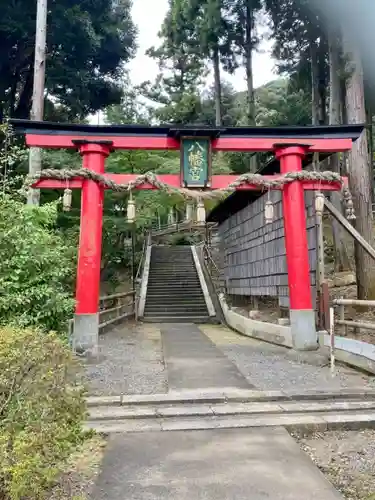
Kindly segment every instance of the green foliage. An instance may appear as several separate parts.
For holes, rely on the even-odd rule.
[[[7,195],[2,195],[0,199],[0,252],[2,257],[0,261],[0,288],[2,292],[0,298],[0,313],[1,323],[15,323],[22,326],[37,325],[45,329],[66,330],[66,320],[71,317],[73,311],[72,286],[75,275],[75,263],[76,241],[68,239],[63,233],[56,231],[57,203],[47,204],[40,207],[30,207],[12,199]]]
[[[116,83],[121,73],[124,64],[133,56],[135,33],[130,14],[131,0],[120,0],[115,4],[110,0],[62,0],[49,3],[47,43],[47,52],[46,91],[48,96],[45,110],[46,117],[59,121],[82,119],[88,114],[113,103],[118,103],[121,98],[121,87]],[[4,114],[14,117],[28,118],[31,104],[33,74],[36,3],[28,0],[19,0],[15,2],[2,2],[0,6],[0,37],[2,41],[2,50],[0,56],[0,120]]]
[[[205,63],[200,50],[199,37],[189,17],[188,1],[184,0],[177,0],[171,3],[159,35],[163,43],[157,48],[153,47],[146,53],[158,61],[160,72],[155,82],[146,81],[140,87],[141,92],[148,98],[162,107],[157,107],[154,111],[154,115],[160,122],[180,124],[195,123],[200,110],[200,103],[199,92],[206,76]]]
[[[310,93],[302,89],[298,89],[289,79],[281,78],[267,84],[256,91],[256,102],[257,114],[256,119],[257,125],[264,126],[304,125],[309,125],[311,122],[311,100]]]
[[[38,330],[4,327],[0,329],[0,497],[9,500],[42,500],[48,488],[52,485],[69,455],[83,439],[82,424],[86,412],[83,392],[73,383],[79,369],[68,347],[53,333],[45,334]]]

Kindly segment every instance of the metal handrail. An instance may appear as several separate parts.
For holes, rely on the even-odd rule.
[[[129,292],[123,292],[105,296],[100,297],[99,301],[102,302],[109,300],[111,300],[126,297],[134,295],[135,291],[133,290]]]
[[[139,262],[137,272],[135,278],[135,283],[136,283],[140,276],[144,261],[146,251],[147,247],[148,239],[148,234],[144,239],[141,257]]]
[[[346,299],[341,298],[333,300],[333,306],[338,308],[338,313],[339,319],[334,319],[334,324],[345,327],[346,335],[348,328],[361,329],[359,328],[375,331],[375,323],[356,321],[345,319],[345,306],[357,306],[366,307],[370,309],[375,307],[375,300],[368,300]]]
[[[204,256],[213,266],[215,270],[218,274],[220,274],[220,270],[213,258],[210,250],[208,246],[209,245],[204,244],[203,247]]]

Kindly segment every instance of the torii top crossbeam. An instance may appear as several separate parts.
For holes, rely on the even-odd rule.
[[[9,122],[18,131],[26,134],[28,146],[46,148],[76,148],[75,142],[84,138],[93,142],[111,140],[113,149],[173,150],[180,150],[180,138],[185,136],[204,137],[210,137],[212,141],[212,150],[217,151],[253,152],[273,151],[276,144],[300,144],[308,147],[309,152],[339,152],[351,150],[352,142],[358,138],[363,129],[363,125],[328,126],[284,127],[256,127],[212,128],[164,126],[121,125],[100,126],[44,122],[35,122],[14,119]]]
[[[343,183],[342,178],[316,182],[292,176],[302,170],[302,159],[309,153],[331,153],[349,151],[364,129],[362,125],[305,127],[275,127],[204,128],[192,127],[179,128],[174,126],[151,127],[131,125],[109,126],[97,126],[17,120],[10,120],[11,124],[17,132],[26,134],[26,144],[31,147],[76,149],[81,153],[84,169],[96,175],[85,179],[75,173],[69,179],[69,187],[82,189],[81,206],[81,224],[76,293],[77,302],[74,329],[74,346],[96,352],[98,344],[98,310],[102,230],[103,198],[106,179],[118,184],[125,184],[135,180],[138,174],[110,174],[105,172],[105,161],[111,151],[120,149],[181,150],[181,174],[160,176],[158,183],[178,188],[213,190],[221,190],[234,185],[236,189],[260,189],[260,184],[249,180],[235,186],[236,175],[211,175],[211,151],[255,152],[272,151],[280,162],[281,176],[289,175],[289,182],[277,187],[282,189],[285,239],[288,271],[291,327],[296,349],[316,349],[315,318],[311,296],[304,196],[304,189],[319,189],[340,190]],[[32,185],[37,188],[65,188],[68,182],[57,175],[55,179],[43,177],[43,173]],[[145,189],[155,189],[155,184],[145,182],[141,187]],[[100,175],[103,182],[95,181]]]

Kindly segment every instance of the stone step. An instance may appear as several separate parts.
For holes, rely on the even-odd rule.
[[[200,283],[177,281],[169,283],[168,282],[164,283],[161,281],[152,281],[148,284],[150,288],[157,288],[157,287],[166,289],[167,291],[170,287],[171,289],[182,288],[189,288],[189,290],[201,290],[201,288]]]
[[[163,317],[168,316],[172,318],[182,317],[191,318],[199,317],[208,316],[208,312],[206,307],[198,308],[187,308],[189,307],[183,308],[184,307],[178,308],[163,308],[155,307],[149,308],[146,306],[144,313],[144,317]]]
[[[159,275],[167,274],[173,276],[185,275],[192,276],[197,276],[197,271],[196,273],[195,269],[190,269],[190,268],[185,270],[177,269],[167,269],[169,270],[163,269],[154,269],[150,268],[151,273],[154,275],[161,276]]]
[[[176,292],[180,292],[185,289],[185,293],[198,292],[202,293],[201,287],[200,286],[192,285],[184,285],[186,286],[176,284],[169,286],[164,286],[158,283],[154,283],[149,285],[147,289],[154,292],[161,292],[161,293],[165,292],[170,294],[174,294]]]
[[[312,413],[264,414],[240,416],[220,416],[180,417],[164,418],[160,417],[132,419],[88,420],[85,427],[104,434],[138,432],[163,431],[179,431],[238,428],[271,427],[284,427],[292,431],[297,430],[321,432],[340,429],[351,430],[357,430],[375,427],[375,412],[334,412],[323,412],[319,414]]]
[[[202,290],[198,289],[196,290],[192,290],[187,294],[185,289],[181,288],[180,290],[173,290],[173,292],[169,292],[168,290],[163,290],[159,292],[151,289],[147,291],[147,298],[153,298],[158,299],[159,297],[162,299],[172,299],[181,300],[185,299],[190,300],[199,300],[202,296]]]
[[[146,300],[148,305],[168,304],[173,305],[190,306],[188,305],[199,306],[207,306],[203,296],[191,297],[193,298],[185,297],[175,297],[171,296],[167,298],[158,296],[147,295]]]
[[[198,293],[192,296],[186,294],[185,291],[185,295],[181,294],[177,295],[162,296],[158,294],[147,294],[146,299],[152,303],[160,303],[164,304],[166,303],[177,304],[181,303],[182,304],[206,304],[204,297],[202,293]]]
[[[146,307],[144,311],[144,316],[147,317],[153,316],[152,317],[164,316],[177,317],[183,316],[188,317],[194,317],[199,316],[197,317],[208,315],[207,307],[188,307],[190,306],[184,307],[174,308],[151,306],[153,307]]]
[[[322,401],[318,402],[262,402],[240,403],[222,403],[186,405],[188,404],[157,406],[153,405],[131,406],[127,405],[123,406],[102,406],[91,408],[89,418],[91,420],[107,420],[153,418],[194,417],[202,416],[207,417],[235,416],[269,414],[275,415],[280,414],[317,413],[317,414],[329,412],[374,412],[375,408],[375,401]],[[375,412],[373,415],[375,421]]]
[[[189,276],[182,275],[176,276],[160,276],[150,275],[148,281],[149,283],[152,282],[162,283],[169,284],[179,283],[196,284],[200,283],[199,278],[194,276],[189,277]]]
[[[152,274],[159,275],[159,276],[165,274],[163,275],[177,276],[184,275],[193,276],[197,276],[197,273],[194,268],[192,269],[190,268],[185,270],[183,269],[174,268],[162,269],[157,268],[153,269],[154,268],[150,267],[150,271]]]
[[[157,316],[153,315],[149,315],[148,316],[146,312],[142,320],[143,322],[150,323],[169,323],[184,324],[182,323],[189,324],[204,324],[213,322],[218,323],[214,319],[206,315],[202,316],[190,316],[182,315],[184,316],[173,315]]]
[[[87,398],[88,407],[96,406],[132,406],[147,405],[158,406],[162,405],[187,404],[243,403],[266,402],[305,402],[310,403],[332,401],[346,401],[350,402],[357,401],[375,402],[375,389],[365,389],[362,387],[354,387],[346,389],[334,390],[309,390],[302,392],[294,390],[274,391],[264,391],[253,389],[242,389],[235,387],[231,387],[213,388],[207,387],[199,389],[190,389],[175,391],[169,391],[168,393],[115,395],[111,396],[91,396]]]

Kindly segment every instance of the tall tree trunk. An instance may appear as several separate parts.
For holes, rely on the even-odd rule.
[[[253,25],[254,21],[253,12],[253,0],[246,0],[246,29],[245,52],[245,63],[247,87],[247,111],[248,125],[255,126],[255,101],[253,77],[252,59],[253,53]],[[253,154],[250,158],[250,172],[256,172],[258,168],[258,159],[257,154]]]
[[[214,70],[214,74],[215,96],[215,106],[216,118],[215,122],[217,127],[222,127],[222,121],[221,98],[221,82],[220,67],[219,50],[217,46],[216,46],[213,52],[213,59],[212,59]]]
[[[327,93],[327,88],[326,65],[326,52],[327,54],[326,45],[326,40],[322,41],[322,37],[319,42],[318,51],[319,78],[319,110],[320,108],[319,117],[319,124],[327,124],[327,100],[328,102]]]
[[[369,155],[370,159],[369,164],[369,169],[371,193],[371,203],[374,204],[374,167],[373,163],[374,159],[374,155],[373,132],[372,111],[371,98],[366,103],[366,122],[368,126],[368,137]],[[372,90],[366,88],[365,92],[366,94]]]
[[[340,49],[339,40],[337,34],[332,30],[329,35],[329,53],[330,75],[330,95],[329,118],[329,125],[335,125],[340,124],[341,120],[341,93],[340,70]],[[350,264],[347,249],[345,245],[345,234],[340,224],[336,220],[332,220],[332,225],[335,255],[335,271],[338,272],[350,269]],[[340,160],[338,154],[333,154],[330,158],[330,169],[335,172],[340,173]],[[341,195],[336,192],[331,192],[331,201],[335,208],[342,212]]]
[[[246,0],[246,31],[245,54],[246,79],[247,83],[247,98],[248,110],[247,108],[248,124],[251,125],[255,125],[255,102],[254,91],[253,78],[252,61],[253,43],[252,39],[253,25],[253,0]]]
[[[366,129],[357,141],[353,144],[353,148],[349,156],[349,179],[354,201],[356,216],[356,228],[363,237],[367,240],[370,245],[374,246],[373,229],[373,218],[370,191],[369,158],[367,135]],[[346,40],[345,47],[347,64],[346,73],[348,74],[346,88],[346,104],[348,123],[365,123],[366,119],[363,70],[360,54]],[[355,255],[358,299],[375,299],[375,263],[362,248],[359,244],[355,243]]]
[[[317,126],[320,122],[320,110],[321,112],[320,104],[319,81],[320,81],[319,74],[318,48],[315,40],[310,43],[311,70],[312,101],[312,124]]]

